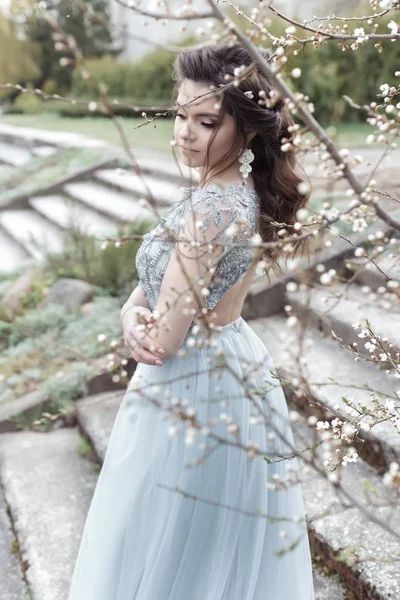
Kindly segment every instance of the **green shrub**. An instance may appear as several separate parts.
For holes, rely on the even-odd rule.
[[[99,102],[98,109],[89,111],[88,106],[84,104],[79,104],[63,103],[59,102],[56,107],[52,105],[50,110],[58,112],[59,116],[70,118],[79,118],[94,117],[109,118],[106,111]],[[137,102],[131,98],[121,98],[119,101],[121,105],[112,103],[111,108],[113,114],[120,117],[137,117],[141,114],[137,111],[133,110],[130,106],[134,106]],[[159,111],[157,109],[153,111],[147,110],[147,115],[150,117]],[[128,105],[129,106],[120,106],[123,104]],[[163,100],[162,104],[165,104]]]
[[[55,330],[60,331],[74,317],[67,313],[66,309],[61,305],[52,304],[42,309],[38,309],[30,310],[21,316],[17,317],[12,324],[12,330],[9,339],[10,345],[15,345],[25,338],[34,335],[39,335],[51,330]]]
[[[342,95],[350,96],[357,104],[368,104],[373,101],[382,102],[377,96],[380,92],[380,87],[384,82],[397,87],[395,72],[398,68],[398,45],[388,40],[382,40],[383,53],[375,47],[374,41],[370,40],[356,50],[347,49],[344,53],[336,42],[329,41],[325,42],[316,50],[311,44],[307,44],[296,57],[290,57],[285,70],[288,74],[295,66],[301,68],[302,74],[299,79],[290,79],[290,85],[295,91],[308,95],[315,108],[315,116],[322,126],[335,125],[341,122],[356,122],[365,121],[365,113],[352,108]],[[352,9],[353,16],[366,14],[370,8],[369,3],[364,0]],[[377,33],[388,33],[387,25],[392,18],[391,13],[378,20],[379,26]],[[283,35],[286,24],[277,18],[274,22],[274,35]],[[348,47],[355,41],[349,40]],[[369,25],[364,27],[367,34]]]
[[[37,96],[30,93],[22,93],[18,95],[15,101],[15,105],[22,110],[23,114],[37,114],[41,112],[42,108],[42,100]]]
[[[88,378],[92,371],[91,367],[85,363],[76,363],[72,366],[71,370],[62,377],[55,376],[50,379],[45,386],[43,392],[43,397],[49,399],[58,408],[71,404],[72,401],[87,394],[88,390],[87,383]]]
[[[130,240],[118,248],[113,245],[101,250],[101,242],[93,236],[85,233],[75,228],[70,228],[64,239],[64,250],[58,254],[52,254],[47,257],[49,265],[56,277],[70,277],[83,279],[99,287],[107,289],[111,294],[119,295],[120,291],[137,279],[135,261],[136,253],[142,242],[141,238]],[[122,227],[117,237],[127,236],[135,234],[142,235],[150,230],[154,223],[144,220],[129,226],[125,231]]]
[[[58,85],[56,80],[51,78],[47,78],[49,79],[46,79],[41,89],[46,94],[52,95],[57,94],[63,96],[65,95],[66,91],[66,89],[61,89]]]
[[[108,55],[98,59],[89,59],[86,64],[89,71],[96,80],[104,84],[108,95],[111,99],[119,100],[123,97],[132,99],[132,102],[142,102],[169,104],[173,85],[172,74],[172,65],[175,55],[167,51],[157,50],[147,54],[138,62],[120,62]],[[98,96],[89,79],[83,79],[79,70],[74,70],[73,77],[71,95],[76,98],[94,99]]]
[[[3,106],[2,109],[3,114],[23,114],[23,109],[19,106],[15,104],[10,103]]]
[[[63,346],[70,348],[75,349],[88,358],[96,358],[106,353],[108,346],[98,341],[98,335],[104,334],[108,340],[118,339],[121,335],[120,314],[120,302],[118,298],[112,297],[96,297],[89,314],[69,323],[61,334],[61,339]]]

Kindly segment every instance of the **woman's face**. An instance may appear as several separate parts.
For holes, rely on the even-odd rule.
[[[180,151],[182,160],[185,165],[194,168],[201,168],[205,165],[206,149],[218,117],[219,110],[214,107],[218,101],[215,93],[211,93],[208,84],[198,83],[186,78],[181,85],[177,99],[177,113],[174,126],[174,139]],[[215,165],[219,171],[225,164],[229,164],[233,158],[226,159],[221,163],[221,159],[231,147],[234,141],[237,148],[237,155],[242,147],[236,139],[236,128],[233,117],[229,114],[225,114],[219,129],[210,147],[209,160],[210,171]],[[196,101],[195,99],[208,92],[208,95]],[[184,108],[180,108],[191,100],[195,100]]]

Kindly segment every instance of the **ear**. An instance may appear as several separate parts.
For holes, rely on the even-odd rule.
[[[252,132],[248,134],[247,133],[246,145],[247,147],[249,143],[257,134],[256,132]]]

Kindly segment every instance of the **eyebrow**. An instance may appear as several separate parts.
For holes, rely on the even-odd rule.
[[[204,117],[205,116],[218,118],[219,116],[218,114],[212,113],[197,113],[196,116]],[[184,107],[178,103],[180,102],[176,102],[177,107],[182,108]],[[197,106],[200,104],[198,103],[196,104],[192,104],[192,106]]]

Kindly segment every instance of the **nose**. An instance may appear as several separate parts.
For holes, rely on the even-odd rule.
[[[181,139],[187,141],[187,140],[193,142],[195,138],[194,132],[193,131],[190,127],[187,119],[182,125],[182,126],[179,132],[179,135]]]

